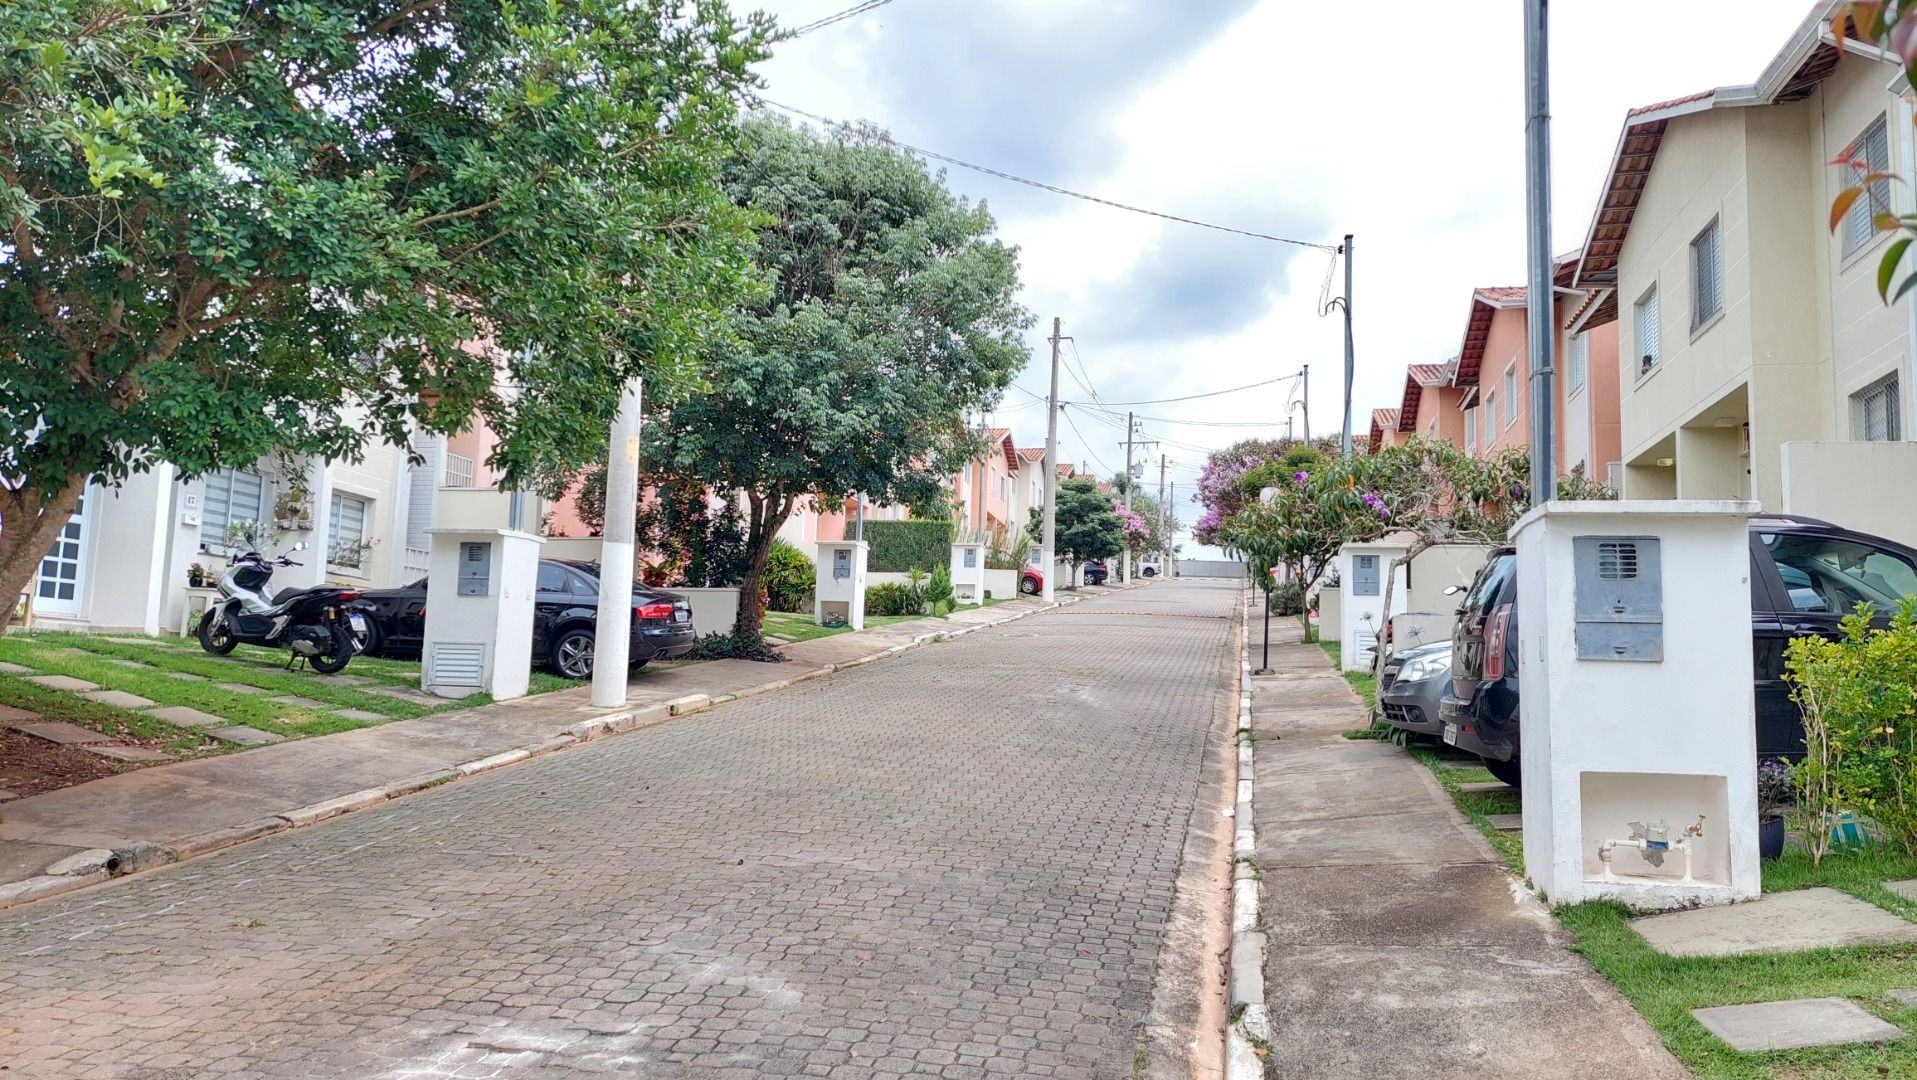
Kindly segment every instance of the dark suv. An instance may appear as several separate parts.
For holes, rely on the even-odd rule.
[[[1816,519],[1784,515],[1765,515],[1749,520],[1757,751],[1760,758],[1802,756],[1805,746],[1801,715],[1784,680],[1785,644],[1794,636],[1838,637],[1840,620],[1860,603],[1873,604],[1876,625],[1884,625],[1904,597],[1917,596],[1917,549]],[[1465,593],[1454,628],[1451,684],[1440,705],[1442,741],[1480,756],[1493,776],[1515,787],[1521,778],[1515,549],[1503,548],[1493,553]]]

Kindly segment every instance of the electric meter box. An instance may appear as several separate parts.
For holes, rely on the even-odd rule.
[[[493,544],[489,542],[459,542],[458,575],[458,596],[486,596],[490,590],[490,578]]]
[[[863,629],[864,605],[866,588],[868,545],[859,540],[818,541],[818,571],[815,592],[815,622],[821,625],[844,625],[856,630]]]
[[[529,688],[535,587],[542,538],[512,529],[448,528],[428,530],[431,545],[428,561],[428,593],[422,650],[421,688],[442,697],[457,698],[484,691],[498,701],[523,696]]]
[[[1511,530],[1516,555],[1524,853],[1527,876],[1553,904],[1609,899],[1643,911],[1732,902],[1760,895],[1748,519],[1759,507],[1748,501],[1554,501],[1528,511]]]

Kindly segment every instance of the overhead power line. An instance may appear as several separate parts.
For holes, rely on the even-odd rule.
[[[1101,473],[1110,473],[1114,471],[1102,461],[1092,448],[1092,442],[1083,436],[1082,432],[1077,428],[1069,410],[1061,410],[1061,414],[1066,418],[1074,433],[1078,435],[1081,443],[1092,461],[1098,465]]]
[[[856,6],[796,27],[784,35],[788,40],[804,35],[845,20],[872,9],[888,4],[892,0],[866,0]]]
[[[1300,373],[1294,374],[1221,390],[1170,398],[1115,402],[1098,402],[1107,407],[1170,403],[1213,397],[1271,385],[1282,382],[1299,379]]]
[[[1129,212],[1212,230],[1278,243],[1335,253],[1339,245],[1307,241],[1222,225],[1120,202],[1020,176],[908,144],[884,134],[879,134],[883,140],[904,150],[959,167],[1061,195]],[[827,125],[845,127],[850,124],[761,97],[760,101],[777,109]]]

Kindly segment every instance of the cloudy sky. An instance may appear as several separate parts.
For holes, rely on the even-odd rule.
[[[1332,6],[1281,0],[895,0],[786,44],[764,69],[767,99],[836,119],[873,121],[909,145],[1120,202],[1321,245],[1355,234],[1355,430],[1366,431],[1371,408],[1397,405],[1407,363],[1441,362],[1457,352],[1471,288],[1525,280],[1522,9],[1518,0],[1400,0]],[[1098,410],[1092,397],[1119,413],[1139,401],[1155,485],[1162,453],[1186,523],[1200,514],[1186,499],[1207,451],[1249,436],[1283,435],[1295,381],[1183,402],[1160,402],[1292,375],[1308,364],[1311,431],[1336,432],[1341,412],[1342,323],[1318,310],[1332,257],[1316,248],[1256,240],[1135,215],[947,166],[949,186],[993,209],[1002,238],[1020,248],[1024,304],[1041,319],[1031,335],[1032,360],[991,422],[1012,428],[1019,446],[1043,446],[1051,318],[1074,340],[1062,390],[1061,457],[1110,475],[1122,467],[1124,420]],[[1720,85],[1751,82],[1810,8],[1807,0],[1609,0],[1552,6],[1554,249],[1580,246],[1626,109]],[[734,0],[796,26],[850,7],[853,0]]]

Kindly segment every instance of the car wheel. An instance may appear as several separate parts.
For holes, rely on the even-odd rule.
[[[1505,761],[1500,761],[1488,758],[1481,758],[1484,766],[1497,780],[1513,788],[1521,788],[1521,765],[1519,760],[1515,758]]]
[[[651,658],[644,659],[632,660],[628,662],[628,668],[630,672],[636,672],[646,667]]]
[[[197,630],[198,639],[204,651],[214,655],[228,655],[236,647],[237,641],[229,625],[222,621],[216,629],[214,623],[215,611],[209,610],[203,614]]]
[[[1037,583],[1034,579],[1028,577],[1026,578],[1021,578],[1019,588],[1021,593],[1028,595],[1034,595],[1038,593],[1039,589]]]
[[[383,636],[377,622],[371,614],[363,614],[364,630],[356,634],[357,642],[357,652],[361,655],[372,657],[377,656],[383,640]]]
[[[595,637],[592,629],[574,628],[559,635],[549,647],[549,663],[552,668],[566,678],[578,680],[591,679],[595,646]]]

